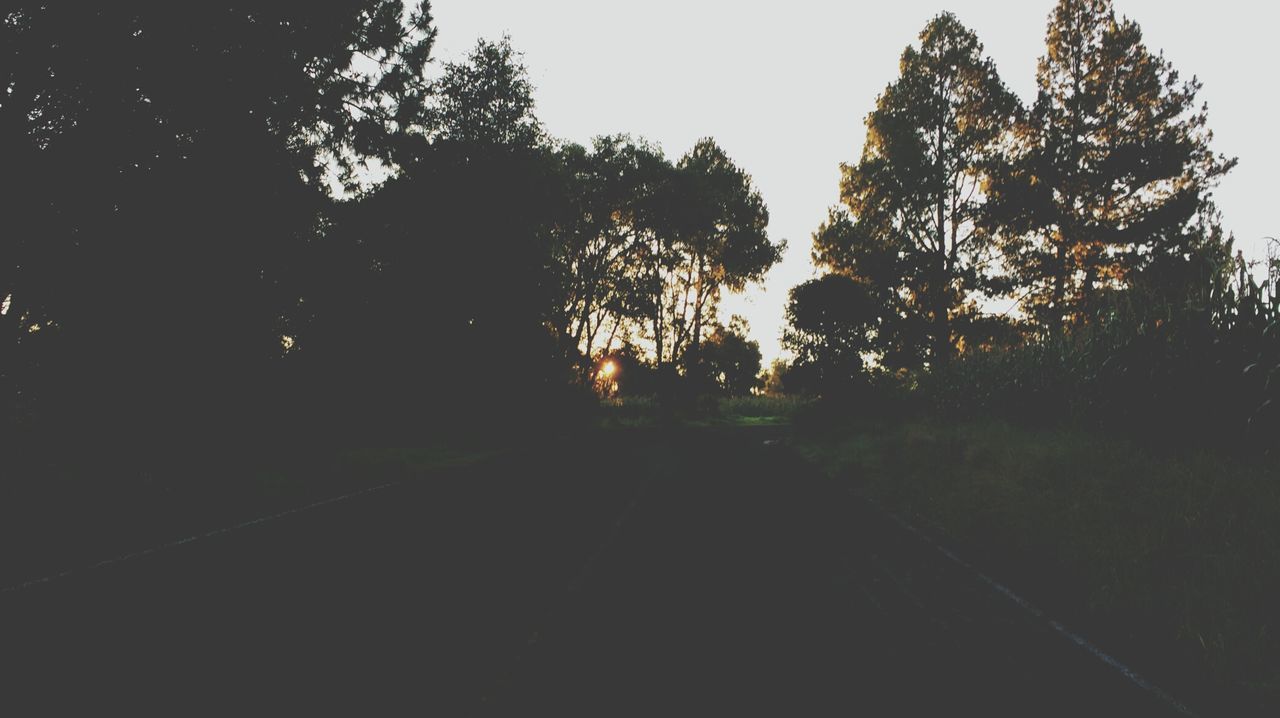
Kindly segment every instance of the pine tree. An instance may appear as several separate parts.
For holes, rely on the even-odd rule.
[[[1099,298],[1107,291],[1123,287],[1131,275],[1161,257],[1186,253],[1187,228],[1207,206],[1211,188],[1236,162],[1211,152],[1206,108],[1195,104],[1201,85],[1195,78],[1184,82],[1162,54],[1154,54],[1144,45],[1139,25],[1126,18],[1117,18],[1110,0],[1061,0],[1049,20],[1046,53],[1037,69],[1038,95],[1030,112],[1016,128],[1010,160],[996,174],[990,188],[989,220],[1001,228],[1009,273],[1025,291],[1023,309],[1044,328],[1055,333],[1065,324],[1081,324],[1099,309]]]
[[[986,170],[1018,112],[1018,101],[1004,86],[976,36],[948,12],[932,20],[920,34],[920,47],[909,46],[902,55],[900,77],[884,91],[866,122],[867,136],[862,158],[856,166],[844,165],[841,192],[848,214],[838,209],[815,236],[815,259],[818,264],[861,280],[885,304],[885,340],[891,364],[946,363],[961,343],[964,325],[977,311],[977,297],[999,291],[998,279],[986,270],[993,256],[991,237],[980,220]]]

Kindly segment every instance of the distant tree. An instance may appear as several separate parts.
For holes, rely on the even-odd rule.
[[[769,215],[762,197],[752,184],[750,176],[740,169],[711,138],[701,139],[677,164],[674,188],[677,192],[670,217],[680,250],[679,263],[673,275],[668,313],[673,333],[671,352],[673,362],[687,352],[693,356],[686,364],[697,365],[707,319],[714,310],[723,289],[741,292],[749,282],[761,280],[769,269],[780,260],[786,244],[770,242],[767,233]]]
[[[703,344],[698,357],[701,366],[690,372],[696,376],[705,376],[719,393],[732,396],[747,395],[760,387],[759,375],[761,374],[762,358],[758,342],[748,339],[749,327],[744,319],[734,315],[728,327],[719,324],[715,325]]]
[[[1116,15],[1110,0],[1060,0],[1049,21],[1046,53],[1037,72],[1038,96],[1028,115],[1017,125],[1011,160],[995,173],[991,187],[990,220],[1004,232],[1008,272],[1023,290],[1026,313],[1053,334],[1065,324],[1085,322],[1098,308],[1097,299],[1109,289],[1121,287],[1146,265],[1190,252],[1188,228],[1197,222],[1213,186],[1236,162],[1211,152],[1206,107],[1197,105],[1198,80],[1183,81],[1167,60],[1145,47],[1138,24]]]
[[[842,166],[841,196],[848,210],[835,210],[815,235],[814,258],[818,265],[859,279],[882,305],[887,362],[896,365],[943,364],[954,354],[968,319],[980,311],[977,299],[1006,291],[993,269],[995,253],[991,235],[979,221],[987,170],[1019,108],[1016,98],[1006,89],[975,35],[948,12],[931,20],[920,35],[920,47],[909,46],[902,55],[900,77],[883,91],[867,121],[867,138],[859,164]]]
[[[601,355],[600,362],[607,360],[613,362],[615,367],[614,381],[617,396],[654,396],[658,390],[658,381],[652,361],[641,347],[631,343],[623,343],[619,348],[607,354]]]
[[[787,360],[779,358],[774,360],[762,375],[762,391],[769,396],[781,396],[789,394],[798,393],[791,385],[789,379],[791,372],[791,364]]]
[[[787,326],[783,333],[782,346],[794,354],[793,370],[814,375],[806,383],[823,392],[838,392],[860,381],[866,370],[865,358],[877,346],[877,335],[883,323],[882,308],[864,284],[845,275],[829,274],[800,284],[791,290],[786,310]]]
[[[607,353],[630,336],[634,323],[647,321],[641,287],[648,273],[640,260],[655,240],[657,215],[654,206],[658,195],[669,182],[673,169],[657,148],[625,136],[597,137],[590,149],[568,144],[557,152],[565,199],[554,226],[553,267],[559,285],[554,329],[566,356],[576,356],[584,371],[591,363],[584,360],[600,351]]]
[[[749,282],[760,279],[780,258],[783,245],[771,243],[767,235],[768,212],[749,175],[736,166],[710,138],[701,140],[681,158],[643,208],[647,239],[631,257],[638,270],[636,299],[646,320],[643,326],[652,342],[659,373],[673,375],[678,368],[689,365],[685,354],[698,351],[705,328],[714,320],[722,290],[739,291]]]
[[[556,266],[561,294],[556,328],[563,345],[583,358],[593,356],[601,339],[607,352],[617,339],[649,341],[655,366],[666,385],[675,386],[677,373],[702,366],[696,359],[710,327],[714,325],[723,290],[741,291],[749,282],[759,280],[779,258],[784,244],[770,242],[767,235],[768,212],[750,177],[737,167],[711,139],[702,140],[674,166],[654,147],[627,137],[598,137],[591,150],[567,145],[558,153],[569,188],[569,208],[555,226]]]

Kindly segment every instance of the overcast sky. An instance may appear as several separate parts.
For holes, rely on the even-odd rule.
[[[600,134],[629,133],[656,142],[675,160],[701,137],[712,136],[751,175],[771,210],[770,237],[790,241],[788,254],[761,285],[726,300],[722,313],[745,315],[767,361],[776,356],[787,290],[815,273],[809,259],[810,235],[838,198],[839,163],[858,159],[865,134],[863,121],[879,93],[897,76],[899,55],[933,16],[948,9],[980,37],[1007,85],[1027,101],[1033,97],[1036,61],[1044,52],[1044,31],[1055,0],[892,0],[885,2],[802,0],[648,0],[644,3],[596,0],[432,0],[439,36],[435,55],[440,60],[461,59],[478,38],[508,36],[523,56],[536,88],[537,113],[552,136],[583,143]],[[1275,44],[1280,5],[1270,0],[1114,0],[1118,12],[1140,22],[1148,47],[1163,51],[1180,73],[1200,77],[1217,151],[1240,158],[1240,166],[1223,181],[1216,195],[1227,228],[1250,259],[1265,257],[1265,236],[1280,236],[1280,52]]]

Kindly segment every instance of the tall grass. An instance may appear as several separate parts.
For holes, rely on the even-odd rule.
[[[656,398],[640,396],[610,399],[602,402],[602,424],[607,427],[639,427],[664,425],[704,426],[713,425],[732,426],[775,425],[789,424],[813,402],[808,398],[789,396],[702,397],[695,402],[689,402],[677,407],[666,406]]]
[[[1270,450],[1280,443],[1280,301],[1267,290],[1245,280],[1243,284],[1218,287],[1201,300],[1176,303],[1133,289],[1116,294],[1088,321],[1055,336],[1042,334],[1016,346],[965,353],[944,367],[916,376],[914,389],[921,399],[944,412],[961,418],[981,413],[1044,424],[1081,423],[1166,442]]]
[[[1243,685],[1280,700],[1280,636],[1276,610],[1280,603],[1280,470],[1259,462],[1202,450],[1158,453],[1132,442],[1076,429],[1032,428],[1003,421],[962,421],[914,420],[881,430],[810,435],[798,441],[803,452],[892,508],[939,528],[956,540],[1023,567],[1012,579],[1038,572],[1050,577],[1050,589],[1077,596],[1093,617],[1110,625],[1142,627],[1198,659],[1222,684]]]

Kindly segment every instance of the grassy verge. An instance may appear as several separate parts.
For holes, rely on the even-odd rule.
[[[657,400],[649,397],[632,397],[602,401],[600,424],[602,428],[639,428],[666,425],[694,427],[736,426],[741,427],[787,425],[810,404],[810,400],[793,397],[750,396],[746,397],[705,398],[692,405],[673,410],[664,410]]]
[[[436,475],[486,460],[501,452],[500,448],[483,446],[457,447],[444,444],[414,449],[338,449],[306,448],[263,451],[174,452],[168,457],[162,450],[125,455],[99,451],[66,452],[49,459],[32,456],[14,464],[0,487],[0,539],[7,549],[0,557],[0,587],[29,579],[319,501],[393,482]]]
[[[1044,581],[1032,579],[1049,601],[1068,601],[1096,623],[1126,632],[1130,639],[1161,644],[1192,657],[1219,684],[1271,703],[1280,698],[1280,473],[1252,462],[1202,452],[1162,453],[1123,441],[1074,430],[1025,428],[997,421],[944,422],[916,420],[873,429],[812,431],[795,440],[799,449],[834,475],[852,481],[865,494],[1016,572],[1009,580],[1038,573]]]

